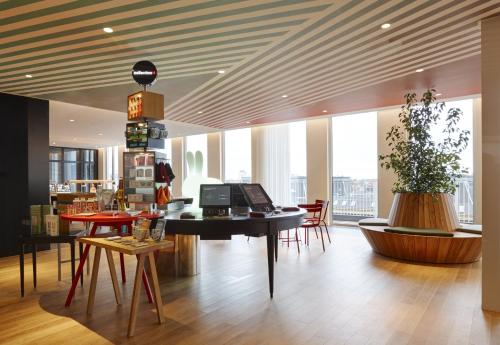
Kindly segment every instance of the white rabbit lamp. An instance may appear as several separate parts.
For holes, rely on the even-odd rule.
[[[202,176],[203,164],[203,156],[200,151],[196,151],[194,155],[191,151],[186,153],[186,159],[189,173],[183,182],[182,189],[182,193],[184,197],[188,197],[193,198],[193,207],[198,209],[199,205],[199,193],[201,184],[223,184],[219,179],[207,177]]]

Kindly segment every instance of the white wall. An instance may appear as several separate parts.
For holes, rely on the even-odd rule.
[[[207,176],[213,178],[217,179],[222,180],[222,158],[221,160],[223,150],[221,136],[221,132],[217,132],[213,133],[207,133]]]

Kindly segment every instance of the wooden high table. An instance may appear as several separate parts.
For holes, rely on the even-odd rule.
[[[116,212],[116,214],[108,212],[109,213],[99,213],[91,215],[61,215],[61,219],[71,222],[84,222],[88,231],[89,227],[90,231],[85,236],[92,237],[96,236],[97,228],[101,226],[109,226],[119,229],[123,226],[127,226],[127,235],[132,235],[132,223],[140,217],[151,219],[161,218],[159,214],[142,213],[136,216],[132,216],[124,212]],[[89,253],[90,246],[86,245],[79,262],[78,268],[66,300],[65,305],[67,307],[71,304],[79,278],[82,274],[84,265]],[[148,280],[146,275],[144,275],[143,280],[149,301],[152,302],[152,295],[149,286]],[[123,255],[121,252],[120,259],[122,281],[126,282]],[[91,228],[89,224],[94,224]]]
[[[158,321],[161,325],[164,321],[163,306],[156,268],[154,253],[155,251],[167,248],[173,246],[172,241],[165,241],[155,242],[151,240],[147,240],[148,246],[136,247],[108,240],[104,238],[79,238],[78,241],[87,245],[91,245],[96,247],[92,272],[91,281],[88,299],[87,314],[92,314],[99,268],[101,250],[105,249],[115,295],[116,303],[121,305],[121,297],[112,254],[112,250],[121,253],[119,254],[136,255],[138,258],[136,272],[134,280],[134,286],[132,298],[128,329],[128,337],[134,336],[139,299],[139,295],[141,283],[141,277],[146,273],[144,269],[144,263],[147,257],[149,261],[151,276],[153,282],[154,300],[156,307]],[[132,239],[132,237],[124,237],[124,239]]]

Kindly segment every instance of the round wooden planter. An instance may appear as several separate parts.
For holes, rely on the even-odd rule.
[[[459,223],[451,195],[442,193],[435,195],[428,193],[396,193],[392,205],[388,220],[388,224],[393,227],[399,226],[419,228],[430,228],[439,229],[452,232],[459,227]]]

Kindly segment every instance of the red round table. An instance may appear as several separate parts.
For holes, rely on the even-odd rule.
[[[158,213],[148,213],[144,212],[136,216],[132,216],[124,212],[118,212],[114,213],[110,212],[108,213],[99,213],[92,215],[61,215],[61,219],[71,222],[82,222],[86,224],[87,231],[92,223],[93,225],[90,231],[87,235],[89,237],[95,237],[97,228],[101,226],[108,226],[119,229],[124,225],[128,228],[127,235],[132,235],[132,223],[139,218],[156,219],[162,216]],[[89,253],[90,245],[86,244],[81,259],[80,257],[79,265],[66,300],[65,306],[70,306],[78,281],[83,272],[84,265]],[[147,276],[143,274],[142,278],[149,301],[151,304],[153,301],[152,295]],[[123,254],[120,254],[120,260],[122,277],[122,281],[126,283]]]

